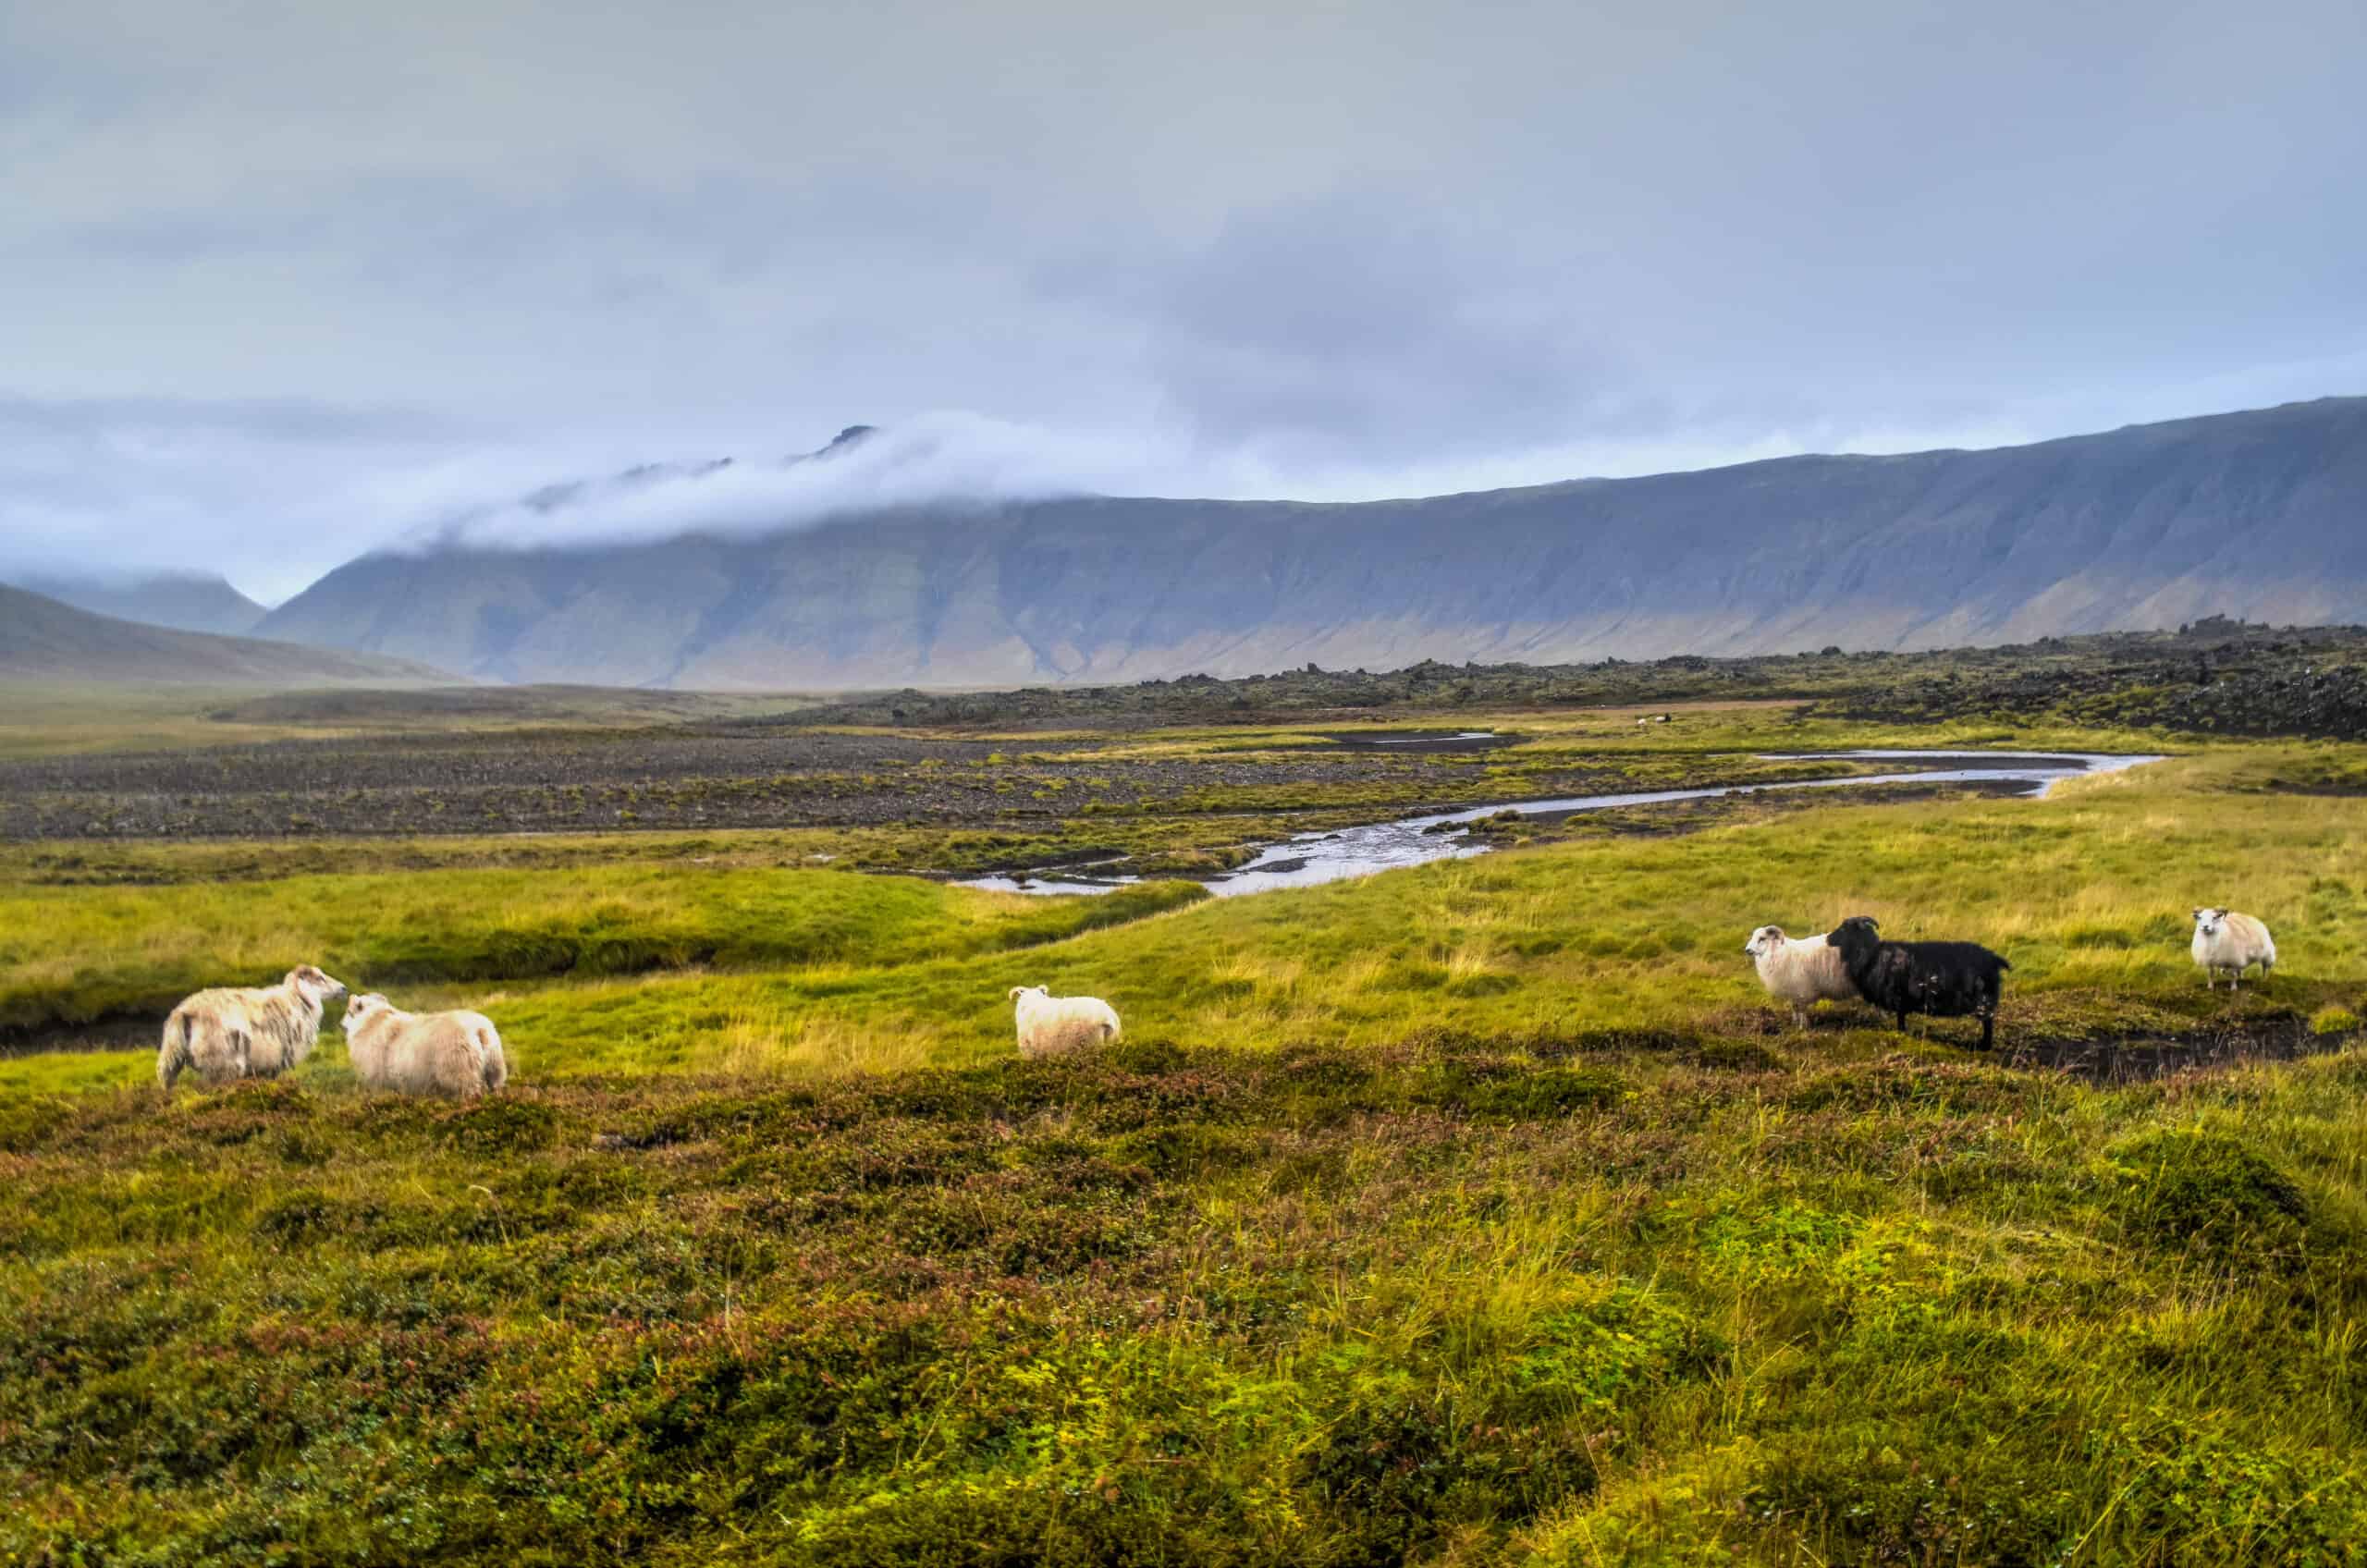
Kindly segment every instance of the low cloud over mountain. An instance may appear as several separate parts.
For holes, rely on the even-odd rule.
[[[935,487],[899,480],[894,436],[854,441],[829,458],[740,479],[738,468],[631,477],[476,520],[428,548],[362,558],[332,573],[265,619],[264,634],[412,657],[490,679],[748,688],[1082,681],[1264,671],[1307,662],[1381,668],[1431,658],[1547,660],[1848,647],[1925,647],[2177,622],[2213,611],[2279,621],[2367,620],[2367,399],[2343,398],[1991,450],[1785,459],[1701,472],[1362,504],[1135,499],[1076,495],[1014,500],[984,489],[953,505]],[[570,539],[592,508],[606,544],[533,549],[533,520]],[[842,461],[829,508],[801,514],[794,499]]]

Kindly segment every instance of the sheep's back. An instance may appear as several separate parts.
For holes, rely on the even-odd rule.
[[[470,1097],[484,1087],[484,1051],[466,1018],[482,1016],[448,1014],[395,1014],[374,1019],[349,1040],[354,1070],[365,1084],[403,1093]]]
[[[1034,1057],[1063,1054],[1098,1044],[1118,1035],[1119,1023],[1114,1010],[1098,998],[1059,998],[1039,999],[1032,1005],[1023,1004],[1016,1016],[1018,1041],[1022,1056]]]
[[[2237,938],[2239,951],[2250,961],[2273,960],[2275,955],[2274,940],[2264,923],[2252,916],[2231,913],[2228,917],[2229,935]]]
[[[1917,1011],[1943,1016],[1980,1011],[1992,1006],[2009,963],[2001,956],[1975,943],[1950,941],[1911,942],[1883,941],[1857,949],[1849,970],[1865,999],[1892,1011]]]

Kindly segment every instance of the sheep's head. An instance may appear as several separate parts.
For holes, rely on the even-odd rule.
[[[336,995],[348,993],[350,987],[316,966],[305,964],[289,971],[284,981],[300,996],[316,1007]]]
[[[1859,915],[1844,920],[1834,929],[1828,939],[1834,947],[1856,946],[1870,946],[1878,941],[1878,923],[1873,917]]]
[[[387,998],[381,994],[371,993],[350,997],[341,1023],[342,1029],[350,1035],[373,1018],[390,1011],[391,1005]]]
[[[1772,925],[1761,926],[1753,932],[1743,951],[1755,960],[1768,956],[1782,948],[1788,939],[1781,927]]]
[[[2192,912],[2198,934],[2207,938],[2215,937],[2224,930],[2229,912],[2223,908],[2197,908]]]
[[[1016,1001],[1025,996],[1032,995],[1049,997],[1049,988],[1043,986],[1014,986],[1010,988],[1008,995],[1010,999]]]

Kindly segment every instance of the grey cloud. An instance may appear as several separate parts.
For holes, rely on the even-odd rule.
[[[1800,449],[2008,440],[2367,386],[2367,209],[2354,192],[2367,153],[2367,12],[2349,0],[2208,6],[1843,1],[1755,8],[1693,0],[1126,7],[1068,0],[791,8],[714,0],[624,9],[540,0],[426,0],[399,8],[85,0],[0,10],[0,555],[144,552],[229,565],[260,590],[551,481],[675,455],[791,452],[857,419],[937,435],[928,484],[1343,496],[1529,481]],[[700,510],[685,507],[581,524],[643,530]],[[815,504],[798,494],[733,499],[729,514]]]
[[[178,569],[222,572],[262,598],[282,597],[411,515],[439,470],[448,483],[473,486],[489,470],[454,459],[462,432],[448,420],[417,411],[341,408],[289,400],[204,403],[171,398],[46,400],[0,397],[0,573],[107,577]]]
[[[1133,301],[1148,322],[1148,365],[1165,406],[1203,444],[1260,448],[1279,458],[1376,459],[1394,453],[1526,448],[1571,436],[1589,405],[1609,400],[1611,368],[1565,279],[1540,266],[1524,267],[1511,247],[1488,235],[1453,233],[1423,207],[1343,193],[1265,209],[1233,218],[1201,252],[1183,259]]]

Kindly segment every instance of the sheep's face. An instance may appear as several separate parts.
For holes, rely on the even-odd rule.
[[[348,993],[347,986],[315,966],[307,964],[300,966],[289,973],[287,979],[298,994],[315,1006],[321,1005],[334,996]]]
[[[342,1018],[342,1028],[350,1035],[372,1018],[387,1011],[390,1006],[388,999],[381,994],[364,994],[350,998]]]
[[[1782,948],[1788,939],[1781,927],[1767,925],[1754,931],[1743,950],[1746,954],[1755,960],[1766,957]]]
[[[2226,909],[2199,908],[2192,912],[2198,935],[2206,938],[2215,938],[2224,931],[2228,913]]]

